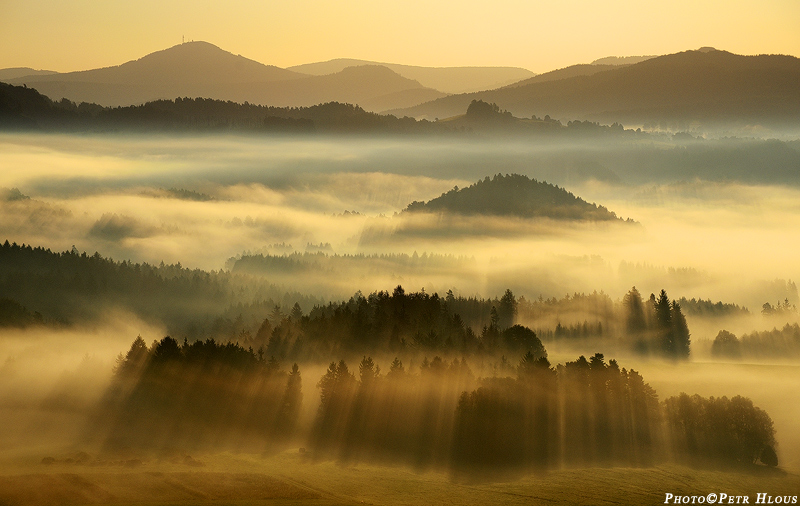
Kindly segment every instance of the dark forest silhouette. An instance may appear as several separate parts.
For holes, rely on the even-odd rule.
[[[179,264],[157,265],[124,261],[119,262],[103,257],[98,253],[90,255],[76,251],[54,252],[48,249],[6,242],[0,245],[0,295],[23,307],[21,311],[33,314],[35,318],[53,325],[68,325],[102,319],[109,309],[124,308],[146,320],[164,324],[170,332],[193,339],[210,336],[227,341],[235,341],[238,336],[248,334],[258,328],[266,314],[278,303],[288,307],[298,301],[308,308],[321,301],[295,292],[290,293],[258,280],[219,271],[207,271],[185,268]],[[9,316],[7,324],[29,320]]]
[[[415,201],[408,205],[404,212],[449,212],[470,215],[489,215],[530,217],[546,217],[558,219],[568,219],[602,221],[618,220],[617,215],[604,207],[589,203],[558,186],[517,174],[497,174],[479,181],[466,188],[455,188],[428,202]]]
[[[690,357],[690,334],[680,303],[669,299],[665,291],[645,301],[634,287],[619,304],[603,293],[577,294],[560,299],[531,299],[516,296],[510,289],[497,298],[466,297],[448,293],[406,292],[402,286],[365,295],[359,292],[347,300],[324,303],[317,299],[265,285],[262,279],[238,273],[252,271],[265,263],[307,271],[306,260],[317,261],[320,253],[286,257],[254,256],[237,260],[232,272],[208,272],[175,265],[154,265],[115,261],[75,250],[61,253],[6,242],[0,246],[0,296],[6,299],[0,312],[0,325],[17,326],[40,324],[67,325],[101,318],[109,308],[124,308],[147,320],[163,324],[175,335],[192,340],[211,338],[259,349],[284,361],[311,358],[325,362],[332,355],[435,351],[455,355],[537,352],[543,341],[587,338],[620,342],[641,353],[678,359]],[[459,262],[455,257],[411,257],[397,257],[398,262]],[[363,262],[367,257],[334,259],[334,261]]]
[[[567,466],[621,465],[648,466],[674,458],[709,465],[751,465],[757,462],[777,466],[773,423],[768,414],[743,397],[705,398],[683,394],[660,403],[657,394],[636,371],[623,368],[599,354],[552,367],[544,350],[523,353],[514,375],[476,378],[465,358],[448,361],[437,356],[410,370],[396,357],[385,372],[366,354],[353,371],[343,359],[332,363],[316,384],[320,396],[305,394],[297,362],[287,373],[276,359],[233,344],[220,344],[211,340],[179,343],[168,336],[148,347],[139,336],[117,362],[114,379],[87,428],[88,439],[101,439],[107,453],[206,448],[279,448],[291,441],[304,441],[314,459],[335,459],[345,462],[369,461],[403,463],[419,468],[447,468],[458,474],[477,474],[487,479],[507,473]],[[313,424],[305,430],[298,422],[303,400],[317,406]]]
[[[677,301],[669,299],[665,290],[662,289],[658,296],[652,293],[646,303],[634,286],[623,298],[623,304],[626,310],[626,328],[628,335],[634,342],[635,349],[646,354],[650,353],[676,359],[687,359],[690,354],[690,333],[680,305]]]
[[[800,325],[787,323],[781,329],[775,328],[768,331],[755,331],[743,334],[739,337],[726,330],[720,330],[712,344],[711,352],[714,356],[731,359],[750,358],[795,358],[800,356]]]
[[[475,99],[497,104],[518,116],[525,116],[549,114],[558,117],[572,117],[680,130],[693,123],[706,125],[757,124],[781,127],[792,125],[800,109],[800,94],[795,84],[800,78],[800,59],[786,55],[742,56],[719,50],[696,50],[655,57],[632,65],[606,67],[600,72],[563,69],[551,78],[546,74],[494,90],[448,96],[409,108],[389,111],[396,114],[445,118],[459,114]]]
[[[303,395],[299,369],[295,363],[290,372],[283,371],[276,361],[231,343],[221,344],[211,339],[180,344],[171,337],[166,337],[148,347],[140,337],[133,342],[129,351],[118,358],[114,380],[95,414],[93,431],[103,430],[105,448],[115,451],[130,448],[162,449],[172,447],[180,448],[225,447],[243,448],[268,441],[292,436],[295,430]]]
[[[54,131],[191,131],[204,132],[234,131],[260,133],[304,134],[313,133],[406,134],[469,134],[493,126],[495,122],[482,120],[465,123],[432,121],[367,112],[357,104],[331,102],[299,107],[275,107],[203,98],[180,97],[173,100],[157,100],[127,107],[105,107],[87,102],[75,103],[65,98],[55,102],[31,88],[0,83],[0,128]],[[606,126],[587,121],[571,121],[565,125],[555,122],[514,118],[504,114],[504,124],[512,127],[511,131],[523,134],[562,133],[566,135],[604,135],[635,137],[648,135],[624,129],[620,124]]]

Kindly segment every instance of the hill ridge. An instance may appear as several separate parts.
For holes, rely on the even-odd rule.
[[[393,114],[432,118],[445,118],[460,114],[474,98],[493,103],[519,117],[548,114],[557,119],[582,119],[629,124],[673,124],[678,128],[693,122],[708,124],[736,121],[748,124],[785,125],[795,121],[800,111],[800,59],[784,55],[740,55],[718,50],[693,50],[661,56],[630,65],[620,66],[588,75],[578,75],[556,81],[533,82],[484,92],[449,96],[406,109],[387,111]]]
[[[408,213],[425,212],[447,212],[466,215],[474,215],[515,216],[524,218],[543,217],[557,219],[601,221],[621,220],[615,213],[602,206],[591,204],[561,187],[519,174],[504,174],[499,173],[491,177],[487,176],[466,188],[460,189],[456,186],[451,190],[427,202],[415,201],[408,205],[403,211]]]
[[[311,76],[264,64],[226,51],[208,42],[197,41],[177,45],[116,66],[59,74],[5,80],[10,84],[26,84],[55,101],[65,98],[77,103],[85,102],[113,107],[126,106],[179,97],[202,97],[275,106],[309,106],[333,101],[358,104],[368,110],[375,111],[408,106],[444,96],[442,92],[422,86],[418,81],[401,76],[387,67],[374,65],[347,68],[335,74],[320,76]]]

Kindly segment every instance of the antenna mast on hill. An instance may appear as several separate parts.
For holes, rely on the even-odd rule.
[[[182,44],[186,43],[185,42],[185,37],[186,36],[182,35]]]

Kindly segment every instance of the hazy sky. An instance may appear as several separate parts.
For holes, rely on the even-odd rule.
[[[350,0],[346,1],[310,0],[139,0],[135,2],[114,0],[0,0],[0,68],[22,66],[60,71],[69,71],[116,65],[180,43],[182,38],[209,41],[231,52],[281,67],[342,57],[431,66],[492,65],[521,66],[539,73],[612,55],[664,54],[710,46],[741,54],[778,53],[800,56],[800,0],[661,0],[496,0],[492,2],[472,0]]]

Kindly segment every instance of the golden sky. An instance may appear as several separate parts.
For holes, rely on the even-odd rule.
[[[282,67],[343,57],[428,66],[474,66],[491,65],[520,66],[539,73],[612,55],[667,54],[708,45],[740,54],[780,53],[800,56],[800,0],[637,0],[496,0],[492,1],[462,0],[336,0],[237,0],[223,1],[201,0],[0,0],[0,68],[23,66],[64,72],[116,65],[180,43],[183,35],[187,40],[203,40],[255,60]]]

